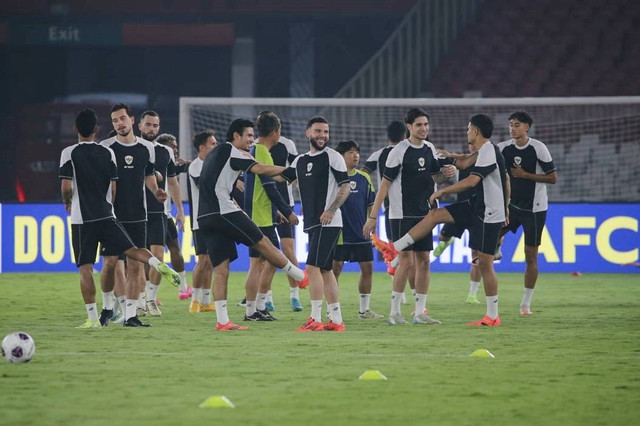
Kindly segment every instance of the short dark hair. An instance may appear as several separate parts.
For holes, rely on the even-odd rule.
[[[314,116],[307,122],[306,127],[307,130],[312,127],[313,124],[320,123],[329,124],[327,120],[324,117],[320,116]]]
[[[406,134],[407,130],[406,125],[400,121],[392,121],[387,127],[387,137],[392,143],[397,143],[401,141],[406,138]]]
[[[79,134],[83,137],[87,137],[94,133],[97,125],[97,116],[95,111],[91,109],[85,109],[78,113],[75,119],[75,125]]]
[[[416,119],[423,116],[427,118],[429,120],[430,118],[428,114],[423,109],[419,108],[410,108],[406,113],[404,118],[404,122],[407,124],[413,124]]]
[[[533,124],[533,119],[530,114],[524,111],[516,111],[509,115],[508,120],[510,120],[515,119],[523,123],[529,124],[530,128]]]
[[[256,125],[259,137],[265,137],[269,135],[273,132],[279,130],[281,127],[281,123],[279,117],[275,113],[271,112],[262,112],[257,118]]]
[[[141,121],[147,116],[157,117],[159,120],[159,114],[156,112],[152,110],[147,110],[143,112],[140,117],[140,121]]]
[[[343,155],[347,152],[352,149],[356,149],[357,152],[360,152],[360,148],[358,143],[356,141],[352,140],[349,140],[345,141],[340,141],[336,147],[336,151],[342,155]]]
[[[176,137],[174,135],[167,133],[162,133],[164,134],[160,134],[156,139],[156,142],[165,145],[167,145],[169,141],[177,141]]]
[[[208,129],[206,130],[196,134],[194,137],[193,141],[193,145],[196,151],[198,151],[200,146],[205,144],[207,141],[209,137],[215,137],[215,133],[213,129]]]
[[[128,116],[131,117],[135,117],[135,115],[132,110],[127,104],[123,103],[119,103],[112,106],[111,111],[112,113],[119,110],[124,109],[125,109]]]
[[[245,128],[253,128],[255,124],[249,120],[240,118],[232,121],[229,127],[226,135],[229,142],[233,141],[233,133],[237,133],[242,136]]]
[[[492,119],[488,115],[484,114],[477,114],[472,116],[469,120],[471,124],[479,129],[483,137],[488,138],[492,136],[494,125]]]

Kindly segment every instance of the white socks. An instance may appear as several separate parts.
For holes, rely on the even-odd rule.
[[[177,273],[179,274],[181,279],[181,283],[179,287],[179,291],[187,292],[188,285],[186,279],[186,271],[182,271]]]
[[[359,304],[359,313],[364,313],[369,310],[370,303],[370,299],[371,295],[370,294],[366,294],[360,293]]]
[[[498,316],[498,297],[497,295],[495,296],[486,296],[487,310],[487,316],[488,316],[492,319],[496,319]]]
[[[469,290],[469,295],[477,295],[478,290],[480,282],[481,281],[470,281]]]
[[[192,296],[191,300],[192,302],[196,301],[200,302],[200,298],[201,290],[203,289],[197,288],[193,288],[192,292]]]
[[[94,321],[98,320],[97,304],[96,303],[93,303],[89,304],[85,304],[85,308],[88,316],[89,321]]]
[[[322,306],[323,302],[321,298],[320,300],[311,300],[311,316],[315,322],[322,322]]]
[[[125,320],[127,320],[137,315],[136,308],[137,310],[137,303],[138,303],[136,299],[126,299],[125,310]]]
[[[256,302],[254,301],[246,300],[246,304],[245,313],[248,318],[256,312]]]
[[[157,270],[158,270],[158,266],[161,262],[160,260],[153,256],[146,262],[152,267]]]
[[[121,312],[124,314],[126,306],[126,300],[127,300],[125,295],[123,295],[117,297],[117,300],[120,307]]]
[[[287,263],[282,269],[287,275],[291,277],[296,281],[302,281],[304,278],[304,272],[298,267],[297,267],[290,262],[292,261],[287,261]]]
[[[260,311],[264,311],[266,309],[267,293],[257,293],[256,304],[256,309]]]
[[[102,292],[102,295],[103,309],[109,310],[113,310],[114,308],[115,302],[115,298],[113,290],[109,292]]]
[[[299,299],[299,287],[295,287],[291,288],[290,286],[290,298],[294,298]]]
[[[217,322],[222,325],[226,325],[230,321],[228,316],[227,307],[227,300],[218,300],[220,301],[215,301],[216,312],[217,318]]]
[[[396,241],[393,242],[393,246],[397,251],[401,251],[405,249],[416,242],[414,240],[408,233]]]
[[[424,313],[426,305],[427,295],[428,294],[417,294],[416,292],[415,301],[415,305],[414,316],[416,317],[419,315]]]
[[[400,314],[400,308],[403,292],[400,292],[392,291],[390,316],[393,315]]]
[[[200,299],[199,299],[202,305],[207,306],[211,304],[212,303],[211,296],[211,289],[208,289],[204,288],[206,289],[201,289],[200,295]]]
[[[159,285],[152,284],[150,281],[147,281],[146,286],[147,300],[149,301],[153,300],[154,301],[156,300],[158,291],[159,289]]]
[[[521,302],[521,306],[523,306],[530,307],[534,289],[524,288],[524,292],[523,297]]]
[[[146,294],[143,290],[139,295],[137,304],[139,308],[145,310],[146,308]]]
[[[332,322],[336,324],[342,324],[343,322],[342,316],[341,313],[340,303],[338,302],[336,303],[328,304],[328,309],[329,317]]]

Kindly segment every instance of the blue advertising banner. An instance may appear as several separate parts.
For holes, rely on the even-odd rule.
[[[545,272],[640,273],[640,268],[632,266],[640,261],[639,204],[551,204],[539,252],[539,270]],[[0,209],[1,227],[0,272],[47,272],[76,270],[70,242],[70,221],[62,205],[50,204],[1,204]],[[468,270],[472,254],[467,246],[468,236],[465,232],[461,239],[457,239],[439,258],[432,258],[432,271],[463,272]],[[515,234],[506,234],[503,247],[503,259],[496,264],[496,271],[513,272],[525,271],[524,241],[521,230]],[[188,220],[184,232],[179,235],[187,270],[191,271],[195,263],[195,252]],[[296,230],[296,251],[299,262],[304,263],[307,252],[307,236],[300,225]],[[231,265],[233,271],[246,271],[248,267],[248,250],[242,246],[239,250],[240,258]],[[387,270],[380,256],[376,256],[375,271]],[[381,216],[379,235],[382,239],[387,240]],[[344,271],[358,271],[358,265],[345,264]],[[435,228],[433,237],[436,244],[439,228]],[[96,269],[100,269],[100,259],[97,258]],[[164,260],[170,261],[167,253]]]

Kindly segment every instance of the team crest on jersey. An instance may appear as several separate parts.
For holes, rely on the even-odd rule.
[[[133,156],[129,155],[128,155],[124,157],[125,161],[125,162],[127,165],[131,165],[133,161]]]
[[[307,172],[310,172],[311,171],[313,167],[313,163],[308,163],[307,166]]]
[[[350,188],[353,190],[355,190],[357,185],[358,184],[354,181],[350,181]]]
[[[514,158],[514,163],[519,166],[521,164],[522,158],[518,156],[517,156],[515,157]]]
[[[418,159],[418,164],[419,162],[420,167],[424,167],[425,163],[425,159],[421,157],[421,158]]]

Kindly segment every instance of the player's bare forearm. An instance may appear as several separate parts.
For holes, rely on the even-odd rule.
[[[116,181],[111,181],[111,197],[112,203],[115,201],[116,197]]]
[[[341,184],[335,199],[328,209],[329,212],[335,213],[343,204],[346,200],[350,194],[350,187],[349,182],[344,182],[346,183]]]
[[[158,189],[157,182],[155,174],[152,175],[146,176],[145,177],[145,184],[148,189],[152,192],[155,193]]]
[[[474,187],[479,183],[481,179],[476,175],[471,175],[466,178],[438,191],[442,194],[450,194],[463,192]]]
[[[168,187],[171,198],[176,206],[179,213],[184,211],[181,196],[179,183],[176,176],[169,178],[168,183]]]
[[[375,198],[374,203],[371,207],[371,211],[377,214],[380,209],[385,198],[387,197],[389,188],[391,181],[385,178],[384,177],[381,182],[380,186]],[[367,216],[370,218],[372,216]]]
[[[252,173],[257,174],[273,177],[279,175],[287,169],[281,166],[265,165],[260,163],[256,163],[248,170]]]
[[[65,179],[64,178],[61,182],[61,194],[63,202],[68,211],[71,204],[73,193],[72,183],[71,180]]]

